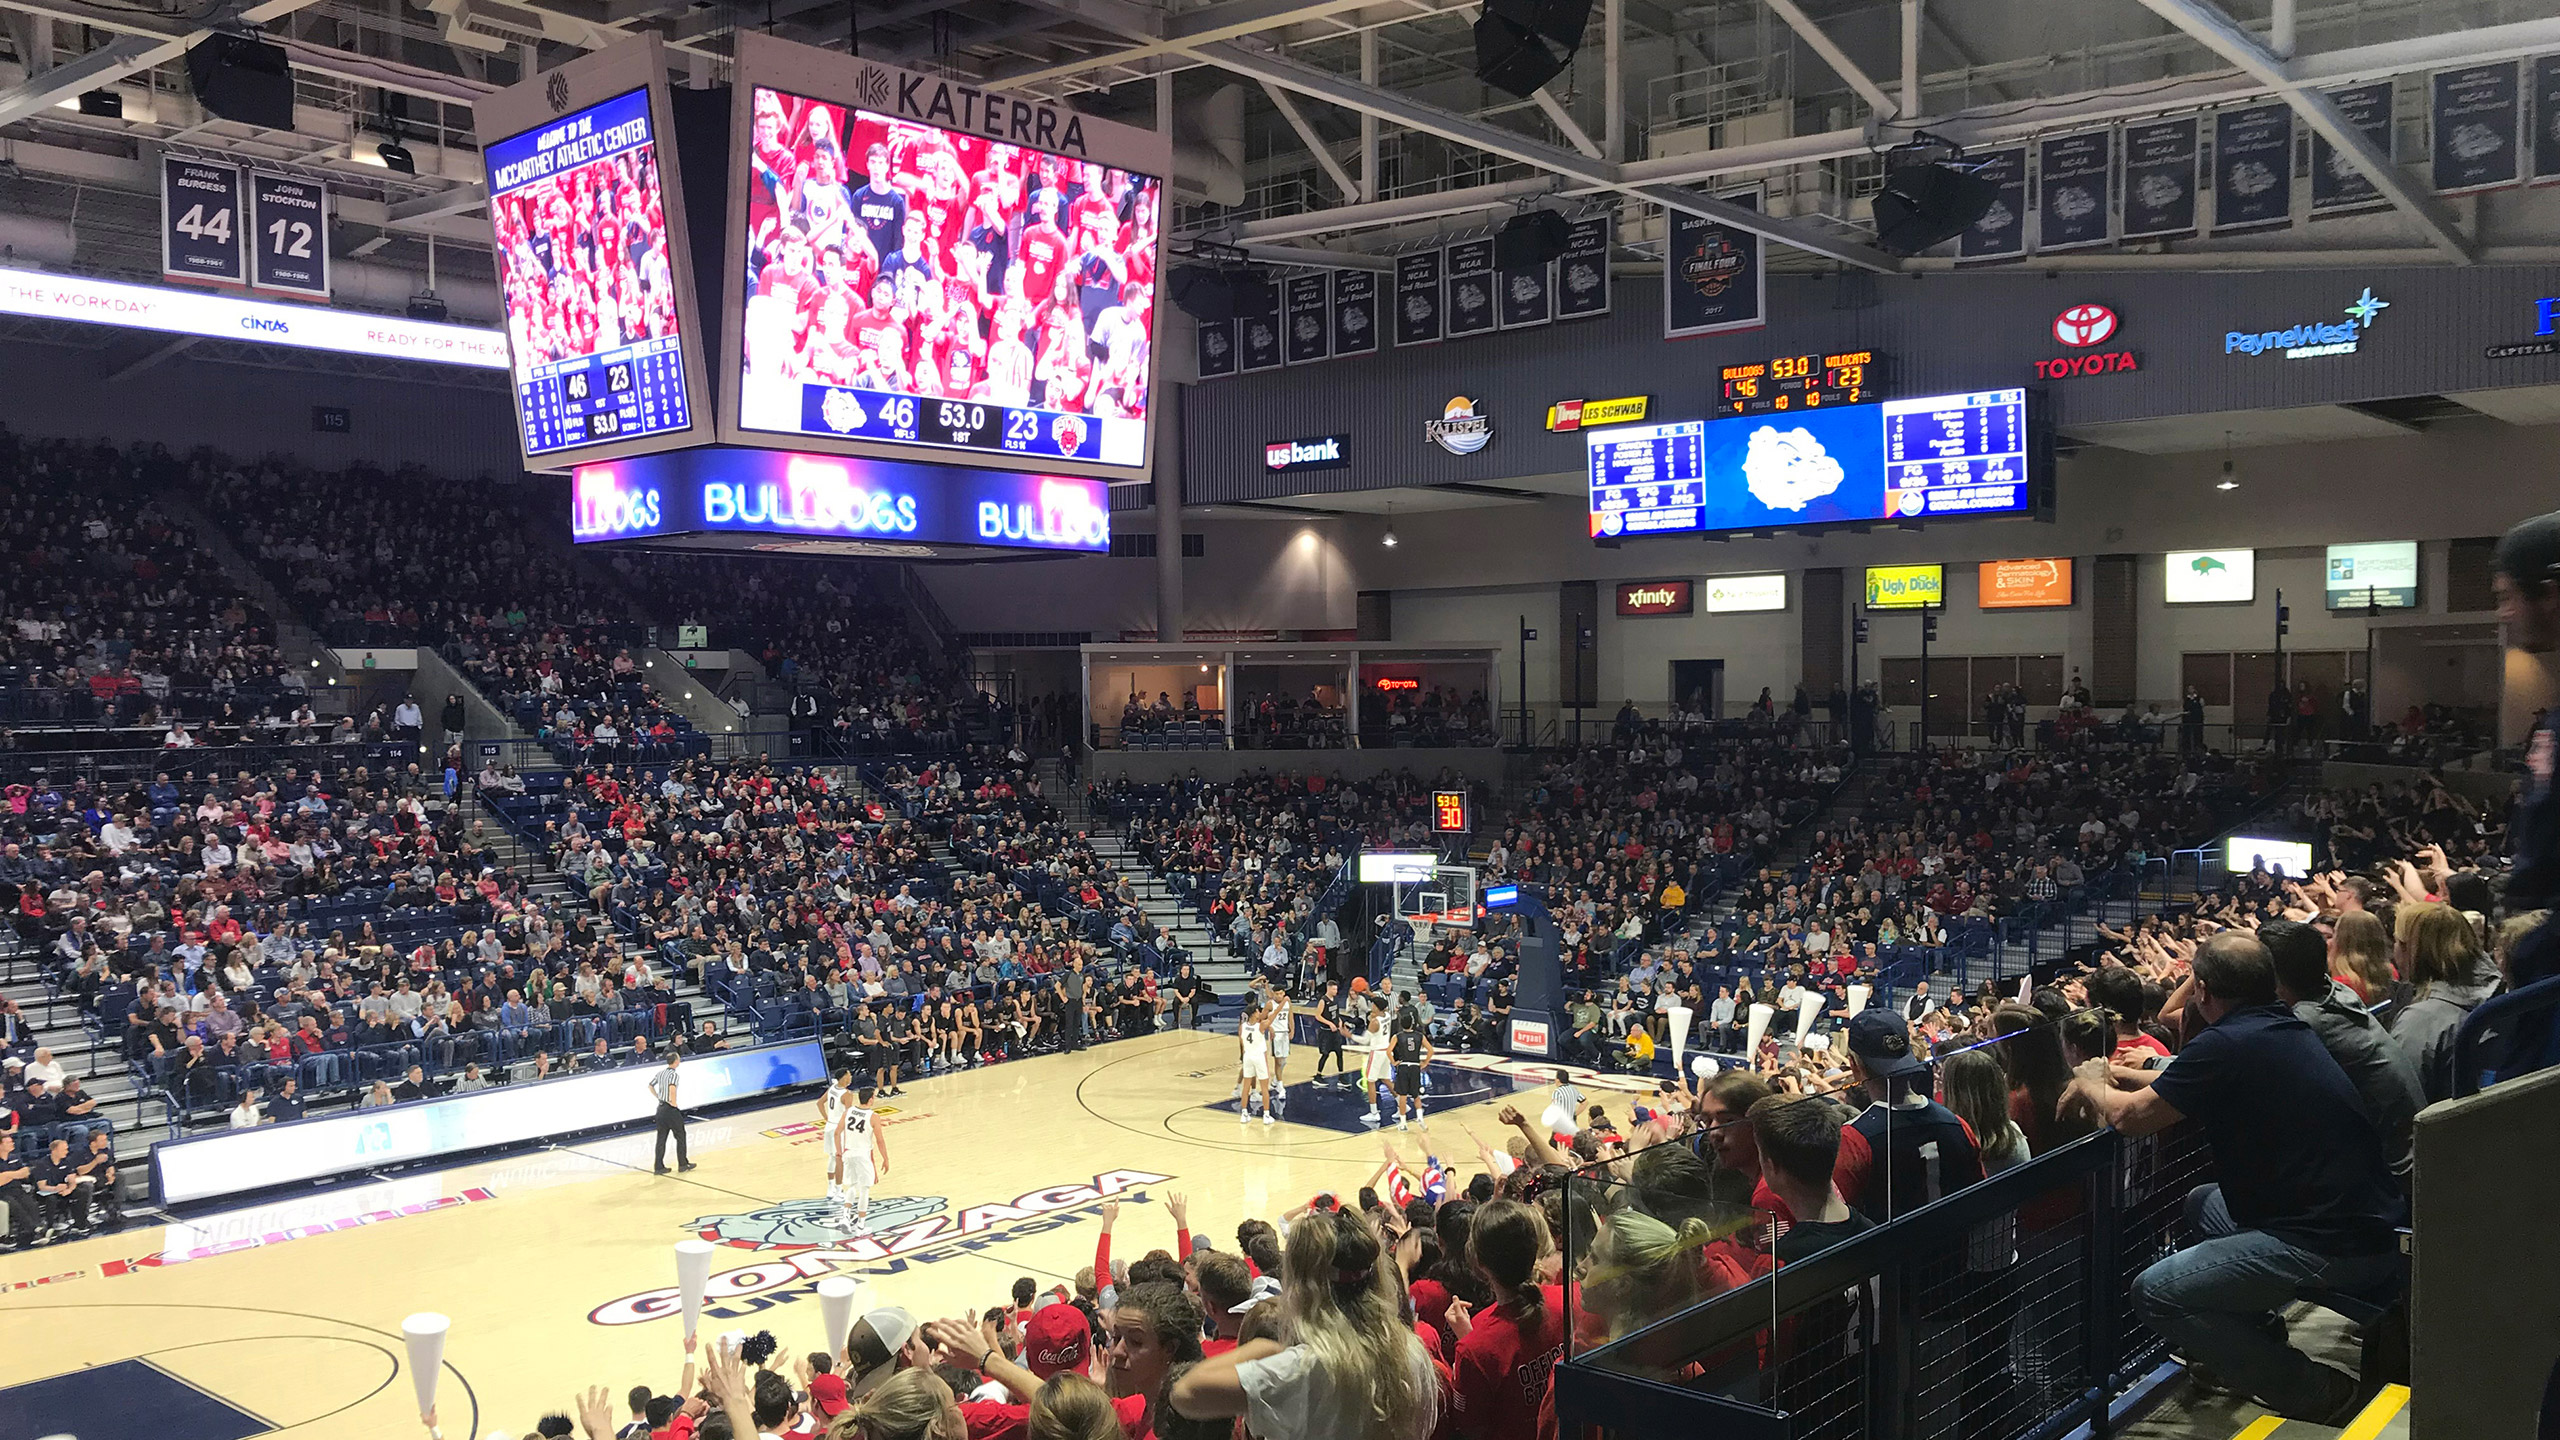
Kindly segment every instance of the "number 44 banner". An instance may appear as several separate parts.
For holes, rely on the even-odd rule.
[[[237,166],[170,155],[163,160],[163,274],[171,278],[239,285],[247,281],[242,231],[241,172]]]

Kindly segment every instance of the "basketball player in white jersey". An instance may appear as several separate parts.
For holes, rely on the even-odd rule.
[[[1271,1052],[1271,1084],[1266,1088],[1271,1105],[1278,1113],[1285,1114],[1287,1084],[1285,1074],[1294,1025],[1294,1008],[1286,993],[1274,993],[1265,999],[1266,1026]]]
[[[1270,1107],[1271,1062],[1268,1011],[1258,1006],[1247,1008],[1239,1029],[1240,1058],[1239,1083],[1242,1091],[1239,1106],[1239,1123],[1249,1123],[1257,1097],[1261,1100],[1263,1122],[1267,1126],[1276,1123]]]
[[[1369,1105],[1363,1116],[1363,1124],[1382,1125],[1391,1106],[1388,1099],[1394,1072],[1387,1013],[1382,1007],[1369,1012],[1369,1029],[1361,1039],[1364,1050],[1362,1065],[1362,1092]]]
[[[887,1162],[885,1137],[872,1107],[876,1092],[867,1086],[852,1095],[853,1102],[842,1110],[834,1137],[844,1180],[837,1198],[837,1226],[859,1236],[869,1233],[867,1219],[872,1186],[885,1177]]]
[[[819,1101],[822,1149],[826,1161],[829,1203],[841,1209],[844,1198],[844,1161],[842,1127],[843,1114],[854,1102],[853,1068],[849,1065],[832,1079]]]

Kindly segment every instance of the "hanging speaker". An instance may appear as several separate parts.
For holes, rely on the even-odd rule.
[[[1487,10],[1520,28],[1542,36],[1569,56],[1582,45],[1592,10],[1591,0],[1488,0]]]
[[[1232,320],[1237,312],[1233,288],[1225,272],[1213,266],[1185,265],[1172,270],[1167,280],[1167,293],[1175,306],[1198,320],[1215,323]]]
[[[1528,98],[1559,75],[1570,56],[1555,49],[1535,31],[1487,10],[1474,23],[1477,74],[1485,83],[1520,98]]]
[[[1878,247],[1893,254],[1913,255],[1952,238],[1986,213],[1998,196],[1998,184],[1972,171],[1945,162],[1903,166],[1892,171],[1872,202]]]
[[[271,130],[293,131],[293,78],[286,50],[248,35],[215,32],[186,51],[186,67],[195,97],[204,110],[220,119]]]
[[[1256,267],[1229,271],[1227,277],[1232,290],[1234,313],[1240,317],[1275,312],[1279,305],[1278,289],[1270,271]]]
[[[1570,226],[1564,216],[1552,210],[1533,210],[1518,215],[1501,227],[1495,237],[1496,268],[1505,273],[1535,272],[1562,255],[1569,244]]]

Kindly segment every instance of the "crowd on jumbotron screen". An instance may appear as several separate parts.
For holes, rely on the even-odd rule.
[[[675,291],[666,248],[664,211],[653,142],[577,166],[492,199],[490,207],[511,339],[518,369],[601,353],[676,334]]]
[[[744,339],[747,380],[832,383],[871,390],[1101,416],[1141,417],[1146,408],[1158,226],[1158,180],[1119,169],[760,89],[755,92]]]

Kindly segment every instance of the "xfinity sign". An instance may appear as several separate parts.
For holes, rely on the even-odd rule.
[[[1338,435],[1267,443],[1265,451],[1266,470],[1273,473],[1346,468],[1348,463],[1345,452],[1348,437]]]

